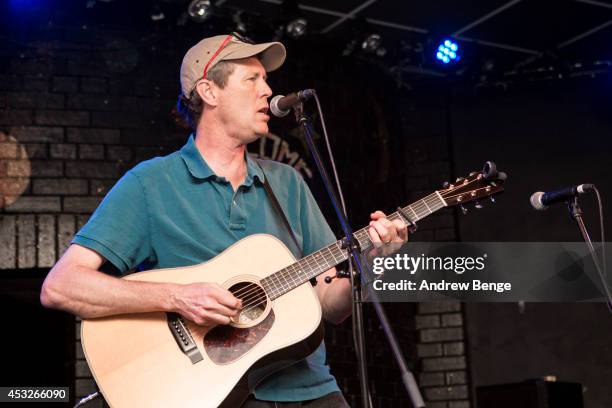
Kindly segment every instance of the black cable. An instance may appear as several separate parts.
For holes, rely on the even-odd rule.
[[[593,189],[595,192],[598,204],[600,224],[602,257],[601,261],[603,273],[602,280],[602,284],[606,286],[604,286],[605,291],[609,294],[609,290],[607,290],[607,277],[608,279],[607,270],[606,254],[605,245],[606,245],[605,238],[605,232],[603,217],[603,207],[602,203],[601,196],[597,188],[593,185]],[[607,306],[610,313],[612,314],[612,299],[608,296]]]
[[[593,185],[593,190],[595,191],[598,203],[599,210],[600,224],[601,237],[602,251],[602,267],[604,276],[607,277],[606,263],[605,238],[604,228],[603,213],[603,209],[601,197],[599,192],[597,188]]]

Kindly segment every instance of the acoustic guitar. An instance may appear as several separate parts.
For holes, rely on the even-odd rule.
[[[271,235],[257,234],[240,240],[209,261],[195,266],[146,271],[129,275],[123,278],[129,280],[187,284],[197,282],[216,282],[242,300],[242,309],[229,325],[210,327],[199,326],[177,314],[158,312],[131,314],[83,320],[81,338],[85,356],[99,389],[111,407],[239,407],[263,378],[304,358],[316,350],[323,338],[321,306],[309,280],[347,259],[347,253],[340,240],[298,261],[281,241]],[[482,172],[475,172],[407,206],[388,216],[389,220],[400,219],[411,224],[445,207],[471,202],[502,192],[505,174],[496,170],[494,163],[488,162]],[[373,246],[364,228],[354,233],[362,252]]]

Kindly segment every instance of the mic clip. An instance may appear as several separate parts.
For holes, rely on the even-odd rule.
[[[349,241],[348,237],[344,237],[341,241],[341,248],[345,250],[350,249],[359,253],[361,252],[361,248],[358,241],[354,236],[353,239]]]

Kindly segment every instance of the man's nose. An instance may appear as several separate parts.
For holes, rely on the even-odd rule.
[[[269,85],[265,82],[263,83],[262,96],[264,96],[267,98],[271,96],[272,94],[272,90]]]

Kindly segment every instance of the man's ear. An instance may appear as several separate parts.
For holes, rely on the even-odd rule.
[[[216,86],[212,81],[208,80],[201,80],[196,86],[196,90],[201,98],[207,105],[214,106],[218,105],[217,96],[217,92],[218,88]]]

